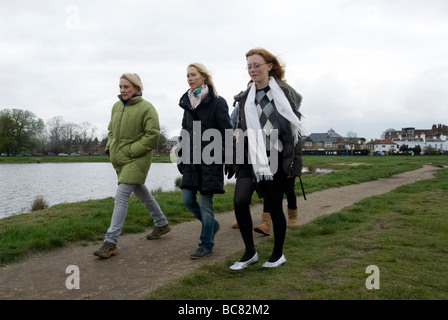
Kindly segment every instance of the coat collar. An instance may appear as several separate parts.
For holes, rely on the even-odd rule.
[[[118,97],[123,104],[127,106],[133,105],[138,103],[142,101],[143,99],[141,95],[134,96],[130,99],[127,101],[123,100],[122,95],[121,97],[121,93]]]

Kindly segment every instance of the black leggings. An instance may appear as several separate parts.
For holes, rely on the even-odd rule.
[[[269,211],[273,223],[274,239],[274,246],[272,255],[268,261],[273,262],[277,261],[282,256],[282,252],[286,231],[286,221],[283,209],[283,198],[286,181],[286,177],[281,169],[274,175],[274,179],[270,181],[262,181],[260,185],[264,191],[264,198],[268,203]],[[234,202],[235,214],[238,224],[246,249],[244,256],[239,260],[243,262],[251,259],[256,252],[253,239],[253,225],[249,207],[251,202],[252,195],[255,190],[255,186],[251,177],[246,174],[238,174],[235,189]],[[251,169],[250,167],[244,166],[243,170]]]
[[[285,190],[284,190],[287,200],[287,208],[291,210],[296,210],[297,208],[297,197],[295,193],[295,177],[290,177],[292,178],[287,178],[286,181]],[[264,212],[269,212],[268,206],[268,202],[265,198],[264,202],[263,207]]]

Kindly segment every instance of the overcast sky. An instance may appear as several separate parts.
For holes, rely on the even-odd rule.
[[[387,0],[382,1],[316,0],[312,1],[266,0],[206,0],[172,1],[50,0],[30,1],[15,0],[0,2],[0,110],[16,108],[28,110],[46,122],[57,115],[65,121],[78,124],[89,122],[97,127],[99,136],[105,136],[112,106],[117,101],[119,76],[125,72],[140,73],[144,86],[143,97],[156,107],[161,124],[171,136],[179,133],[182,115],[178,102],[182,94],[187,91],[186,68],[190,62],[201,62],[211,71],[219,94],[226,99],[231,113],[234,95],[244,89],[249,78],[246,68],[245,53],[255,47],[262,47],[275,54],[285,63],[287,82],[303,95],[301,110],[304,115],[303,126],[308,134],[325,132],[332,128],[344,137],[350,132],[367,139],[379,138],[386,129],[408,127],[428,129],[435,123],[448,124],[448,0]]]

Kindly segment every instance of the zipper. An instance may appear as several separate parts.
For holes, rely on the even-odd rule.
[[[121,128],[122,122],[125,110],[125,105],[123,105],[123,110],[121,115],[117,132],[117,136],[115,150],[115,156],[118,152],[119,142],[121,139],[120,140]]]

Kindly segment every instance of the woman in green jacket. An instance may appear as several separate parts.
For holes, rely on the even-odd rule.
[[[111,119],[108,128],[108,141],[105,151],[110,156],[110,160],[118,176],[118,186],[115,198],[115,203],[110,226],[105,236],[105,240],[102,247],[93,254],[102,258],[107,258],[118,253],[116,244],[126,217],[129,197],[133,192],[143,204],[154,220],[155,229],[146,238],[150,240],[157,239],[162,235],[170,231],[168,222],[159,205],[144,184],[151,164],[153,152],[157,145],[160,133],[158,115],[152,104],[142,98],[143,87],[140,78],[137,74],[127,73],[121,76],[119,85],[120,89],[119,101],[113,105]]]

